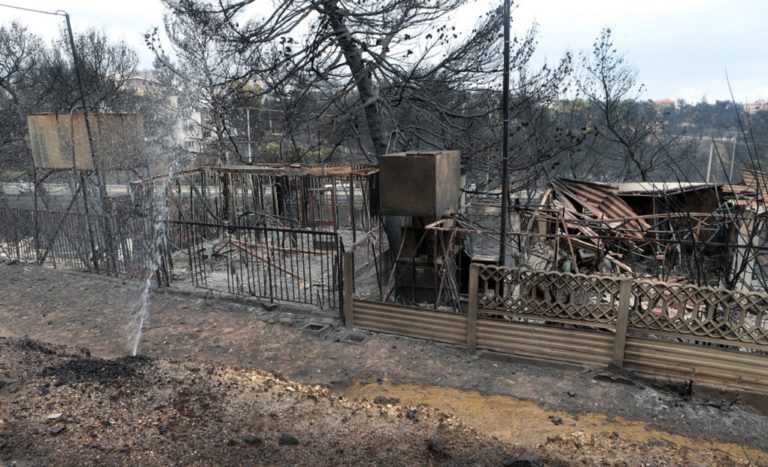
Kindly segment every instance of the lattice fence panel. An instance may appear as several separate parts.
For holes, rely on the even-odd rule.
[[[629,325],[632,329],[678,334],[683,337],[695,336],[749,344],[768,345],[768,293],[744,292],[681,284],[673,284],[639,281],[634,281],[632,289],[632,299],[629,317]]]
[[[512,317],[523,316],[556,319],[589,323],[614,324],[619,302],[620,280],[614,278],[544,271],[512,270],[491,266],[482,266],[479,271],[479,309],[493,310],[494,314]]]

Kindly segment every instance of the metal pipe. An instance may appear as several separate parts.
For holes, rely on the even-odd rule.
[[[247,124],[247,128],[248,150],[248,162],[249,164],[253,163],[252,149],[251,144],[251,135],[250,112],[250,108],[246,108]]]
[[[738,136],[737,134],[734,138],[732,153],[732,157],[730,165],[728,180],[728,184],[732,183],[732,179],[735,160]]]

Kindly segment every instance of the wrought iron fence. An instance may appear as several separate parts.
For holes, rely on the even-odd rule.
[[[177,251],[174,255],[174,275],[184,279],[188,278],[195,287],[219,292],[316,305],[326,309],[336,307],[340,304],[341,282],[340,257],[343,248],[338,234],[332,232],[176,221],[170,221],[168,237]]]
[[[4,208],[0,208],[0,255],[16,260],[48,265],[56,268],[69,269],[141,278],[146,278],[158,268],[157,281],[167,286],[169,278],[168,271],[171,266],[167,248],[161,238],[158,243],[158,234],[152,219],[145,217],[121,217],[65,212]],[[154,262],[160,263],[155,267]]]
[[[41,264],[51,267],[125,276],[144,279],[155,273],[158,283],[169,286],[172,274],[181,287],[185,281],[193,287],[226,293],[317,305],[324,308],[339,307],[342,281],[340,258],[343,253],[342,239],[336,232],[244,226],[178,221],[163,222],[164,230],[150,217],[133,216],[120,218],[79,213],[0,208],[0,257]]]

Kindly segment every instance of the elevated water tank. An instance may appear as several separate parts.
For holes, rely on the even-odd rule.
[[[379,169],[381,213],[390,216],[404,216],[438,218],[444,215],[457,212],[460,206],[461,189],[460,151],[420,151],[389,154],[379,157]]]

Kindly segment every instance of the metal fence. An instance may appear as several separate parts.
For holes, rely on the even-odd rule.
[[[373,228],[378,220],[378,207],[372,205],[378,188],[377,168],[366,166],[308,166],[296,167],[260,165],[255,166],[221,167],[207,167],[178,174],[169,195],[172,202],[169,218],[173,220],[258,226],[274,226],[334,230],[349,230],[361,234]],[[139,189],[143,182],[137,182],[134,187]]]
[[[0,208],[0,255],[10,259],[47,265],[56,268],[69,269],[140,278],[144,279],[157,270],[157,281],[163,285],[169,285],[170,256],[166,245],[159,236],[155,223],[148,217],[117,217],[91,214],[7,208]]]
[[[174,255],[174,274],[190,280],[195,287],[219,292],[316,305],[322,308],[337,307],[340,303],[341,278],[340,261],[342,246],[338,234],[333,232],[259,227],[191,222],[171,221],[169,225],[169,239],[178,251]]]
[[[154,273],[159,284],[166,286],[173,280],[179,285],[232,294],[316,305],[322,308],[334,308],[340,306],[342,241],[338,232],[260,227],[180,221],[156,221],[152,217],[88,215],[80,213],[0,208],[0,257],[62,269],[69,269],[145,279]]]

